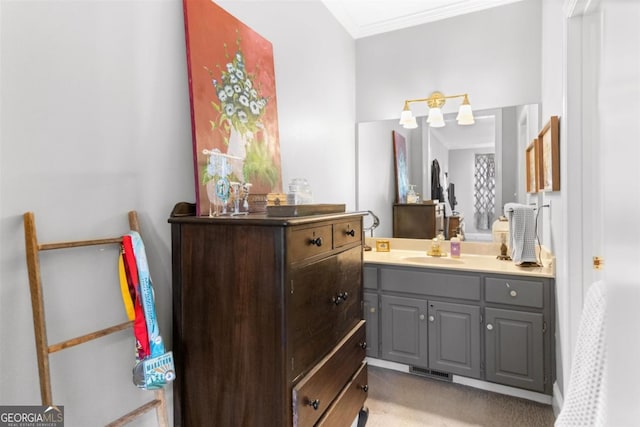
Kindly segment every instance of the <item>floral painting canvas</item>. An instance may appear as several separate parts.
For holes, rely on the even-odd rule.
[[[249,211],[252,200],[266,199],[266,193],[281,192],[282,185],[273,54],[272,44],[210,0],[183,0],[190,93],[197,211],[199,215],[243,214]]]

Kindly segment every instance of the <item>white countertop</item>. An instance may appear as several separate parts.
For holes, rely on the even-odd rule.
[[[427,251],[431,246],[431,240],[419,239],[379,238],[366,238],[366,243],[372,247],[372,251],[364,251],[364,264],[387,264],[405,266],[452,270],[531,276],[555,278],[555,259],[549,251],[542,247],[538,250],[543,267],[522,267],[517,265],[512,261],[498,260],[497,256],[500,252],[500,244],[488,242],[461,242],[461,255],[458,259],[450,257],[449,241],[443,241],[442,246],[442,251],[448,254],[444,257],[432,257],[427,255]],[[391,251],[387,252],[376,252],[376,240],[388,240]]]

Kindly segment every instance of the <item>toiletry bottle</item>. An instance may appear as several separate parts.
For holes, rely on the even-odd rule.
[[[450,241],[450,245],[451,257],[460,257],[461,246],[460,239],[457,237],[452,237]]]

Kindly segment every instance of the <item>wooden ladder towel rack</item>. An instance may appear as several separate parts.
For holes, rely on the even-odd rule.
[[[89,240],[48,243],[38,243],[33,212],[26,212],[24,216],[25,244],[34,327],[40,386],[42,405],[53,406],[50,373],[49,354],[117,332],[132,326],[133,322],[129,321],[80,336],[52,345],[48,344],[40,268],[39,251],[99,245],[121,244],[123,238],[117,237]],[[108,427],[122,426],[155,407],[158,423],[162,427],[168,426],[164,389],[155,390],[155,399],[124,415],[109,424]],[[136,211],[130,211],[128,214],[130,229],[135,231],[140,232]]]

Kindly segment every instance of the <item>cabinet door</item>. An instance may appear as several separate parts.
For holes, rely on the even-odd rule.
[[[427,327],[426,323],[427,301],[393,296],[381,295],[382,345],[382,358],[388,360],[415,366],[427,368],[428,363],[427,346]]]
[[[470,377],[480,378],[480,310],[478,306],[429,301],[428,309],[429,331],[429,368]]]
[[[369,357],[379,358],[379,338],[378,305],[378,295],[373,293],[364,292],[364,318],[366,321],[366,340],[367,344],[366,355]]]
[[[537,313],[523,312],[490,308],[485,309],[486,318],[485,338],[486,346],[486,380],[498,383],[538,391],[544,391],[543,338],[543,314]]]

